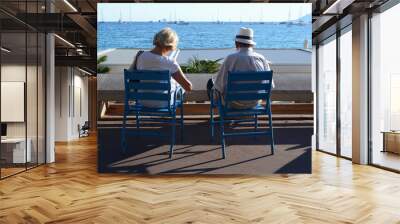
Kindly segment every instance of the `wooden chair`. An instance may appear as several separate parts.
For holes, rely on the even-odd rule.
[[[90,128],[89,121],[85,121],[85,122],[81,127],[78,123],[78,128],[79,138],[84,137],[85,137],[89,136],[89,132]]]

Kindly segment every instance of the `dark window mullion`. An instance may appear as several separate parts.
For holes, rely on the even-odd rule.
[[[28,27],[26,23],[25,28],[25,83],[24,94],[25,98],[24,103],[24,111],[25,131],[25,170],[27,170],[27,152],[28,146],[27,137],[27,130],[28,132],[27,126],[28,122],[27,121],[27,84],[28,78],[27,80],[28,66]],[[25,21],[27,21],[27,0],[25,2]]]
[[[36,32],[36,50],[37,56],[36,54],[37,59],[36,64],[36,166],[40,165],[39,164],[39,32]],[[39,13],[39,1],[37,0],[36,3],[36,12]]]
[[[340,53],[340,42],[341,32],[339,28],[338,27],[336,34],[336,154],[341,157],[341,110],[340,106],[341,100],[341,90],[340,86],[341,82],[341,67],[340,60],[341,62]]]
[[[367,88],[367,105],[368,110],[367,113],[367,117],[368,121],[367,128],[368,138],[367,136],[368,145],[367,143],[368,152],[367,161],[368,159],[368,164],[373,164],[373,156],[372,135],[372,72],[372,66],[371,62],[372,50],[372,32],[371,27],[372,27],[371,23],[372,19],[372,11],[368,11],[367,32],[367,43],[368,47],[367,60],[367,67],[368,65],[367,74],[367,83],[368,87]]]
[[[315,115],[316,129],[316,149],[319,150],[319,108],[318,110],[319,106],[319,44],[316,44],[316,48],[315,52],[316,56],[316,64],[315,68],[316,76],[316,90],[315,98],[316,107],[315,105],[316,111]]]

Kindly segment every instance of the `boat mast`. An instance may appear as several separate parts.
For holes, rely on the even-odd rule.
[[[177,18],[176,11],[175,9],[174,16],[174,22],[177,22]]]
[[[132,21],[132,6],[130,3],[129,8],[129,19],[131,23]]]

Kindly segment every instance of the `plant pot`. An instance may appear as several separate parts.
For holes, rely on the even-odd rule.
[[[215,73],[189,73],[184,75],[186,75],[186,76],[191,82],[193,86],[193,90],[189,93],[186,94],[185,99],[187,101],[203,102],[209,100],[207,94],[207,84],[208,80],[212,78],[215,79],[215,78],[217,74]]]

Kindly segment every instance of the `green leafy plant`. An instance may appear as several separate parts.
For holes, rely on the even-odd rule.
[[[102,56],[97,59],[97,73],[108,73],[110,70],[110,68],[106,66],[102,65],[101,64],[105,62],[107,60],[107,56],[105,55]]]
[[[215,73],[219,71],[220,65],[218,62],[222,60],[222,58],[215,60],[209,60],[205,59],[201,60],[194,56],[192,60],[191,58],[186,66],[181,66],[183,72],[186,73]]]

